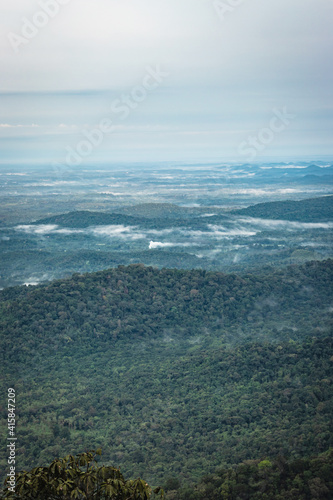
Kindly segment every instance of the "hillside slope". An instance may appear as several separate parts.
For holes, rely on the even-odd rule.
[[[246,208],[234,211],[233,213],[239,215],[244,215],[252,217],[271,219],[310,222],[321,222],[333,220],[333,196],[323,196],[325,197],[313,198],[297,201],[291,201],[293,200],[270,202],[257,204]]]
[[[70,228],[86,228],[91,226],[106,225],[136,225],[144,223],[144,219],[122,214],[101,212],[83,211],[75,211],[63,214],[56,215],[35,221],[33,224],[54,224]]]
[[[152,484],[176,475],[182,480],[193,481],[221,466],[231,466],[248,459],[282,454],[290,458],[323,452],[332,444],[333,380],[332,297],[333,260],[276,271],[262,277],[249,274],[235,275],[201,271],[158,270],[138,265],[117,268],[89,275],[81,275],[35,287],[8,288],[0,293],[0,326],[1,374],[4,387],[15,386],[19,404],[18,421],[20,466],[27,468],[71,451],[102,447],[104,460],[121,467],[125,475],[145,477]],[[1,456],[1,468],[6,468],[6,457]]]

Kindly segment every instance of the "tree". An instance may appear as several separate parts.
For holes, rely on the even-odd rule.
[[[154,496],[164,498],[163,490],[159,487],[153,491],[146,482],[139,478],[135,480],[125,480],[119,469],[109,466],[97,466],[96,456],[101,454],[101,450],[97,449],[75,455],[68,455],[61,459],[56,459],[47,467],[37,467],[28,472],[24,471],[17,475],[15,488],[10,487],[9,481],[5,480],[5,490],[2,499],[41,500],[104,500],[108,499],[119,500],[148,500]]]

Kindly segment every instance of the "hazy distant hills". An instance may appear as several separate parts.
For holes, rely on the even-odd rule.
[[[191,209],[170,204],[151,204],[142,204],[131,207],[125,207],[121,210],[131,215],[124,213],[113,213],[86,211],[75,211],[64,214],[55,215],[32,222],[33,225],[58,225],[64,227],[81,229],[96,226],[121,225],[126,226],[138,226],[149,229],[177,227],[189,226],[198,228],[205,226],[206,220],[201,216],[196,216],[201,213],[207,211],[207,208],[199,210],[197,209]],[[219,220],[225,217],[222,212],[218,217]],[[216,219],[210,219],[211,222]]]
[[[141,225],[144,221],[144,219],[122,214],[85,211],[74,211],[64,214],[62,214],[49,217],[33,222],[33,224],[54,224],[70,228],[86,228],[90,226],[105,225]]]
[[[225,212],[215,208],[207,209],[189,208],[165,203],[161,204],[147,203],[123,208],[119,210],[125,213],[111,213],[84,211],[75,211],[46,218],[34,222],[31,224],[55,224],[63,227],[74,228],[87,228],[91,226],[110,225],[139,226],[149,228],[162,227],[201,226],[207,222],[214,223],[229,215]],[[261,203],[233,211],[232,214],[268,219],[310,222],[316,222],[329,221],[333,219],[333,195],[296,201],[290,200]],[[209,215],[209,219],[202,216],[204,211],[216,212]]]
[[[165,217],[160,217],[159,204],[157,204],[155,217],[152,215],[154,211],[154,204],[152,203],[150,207],[151,214],[146,217],[139,217],[117,213],[96,212],[84,211],[76,211],[65,214],[55,215],[32,222],[32,225],[55,225],[68,228],[83,229],[95,226],[128,226],[132,227],[137,226],[146,229],[157,229],[174,228],[188,226],[194,227],[198,229],[206,227],[204,218],[192,217],[192,219],[180,217],[177,219],[167,214]],[[131,207],[133,211],[137,207]]]
[[[323,196],[325,197],[314,198],[297,201],[282,201],[263,203],[257,204],[244,209],[241,209],[234,212],[238,215],[244,215],[252,217],[264,218],[271,219],[310,222],[319,222],[333,220],[333,196]]]
[[[326,180],[324,181],[332,182],[333,178],[333,166],[324,167],[313,164],[308,166],[302,166],[298,168],[292,165],[285,165],[278,166],[274,165],[262,166],[248,166],[247,169],[255,174],[256,178],[268,178],[272,181],[293,181],[294,179],[301,183],[303,178],[304,180],[312,178],[316,178],[321,181]]]
[[[173,219],[191,217],[195,216],[199,216],[208,209],[204,207],[184,207],[169,203],[143,203],[133,206],[122,207],[119,212],[129,215],[147,218],[171,218]]]
[[[282,201],[256,204],[243,209],[222,208],[223,198],[215,199],[220,206],[195,206],[189,207],[168,203],[146,203],[113,207],[108,207],[109,211],[80,210],[54,215],[12,227],[2,228],[0,236],[0,288],[18,284],[33,284],[70,275],[74,272],[85,273],[123,265],[139,263],[160,268],[172,268],[218,270],[236,272],[273,266],[282,266],[314,260],[321,260],[333,257],[332,225],[333,217],[333,195],[299,201]]]

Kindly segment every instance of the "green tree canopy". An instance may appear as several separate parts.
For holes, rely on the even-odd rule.
[[[148,500],[155,496],[163,499],[163,491],[160,487],[153,491],[145,481],[139,478],[135,480],[125,480],[119,469],[109,466],[98,466],[96,456],[101,454],[101,449],[75,455],[68,455],[61,459],[57,458],[47,467],[37,467],[28,472],[24,471],[17,475],[15,488],[11,488],[7,479],[5,483],[5,491],[2,499],[43,500],[70,500],[74,499],[85,500],[102,500],[106,499],[123,500]]]

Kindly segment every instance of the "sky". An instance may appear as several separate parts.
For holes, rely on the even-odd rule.
[[[78,166],[123,161],[212,161],[257,162],[265,158],[277,159],[333,157],[333,64],[333,0],[151,0],[6,0],[0,5],[0,57],[2,70],[0,76],[0,164],[30,163]]]

